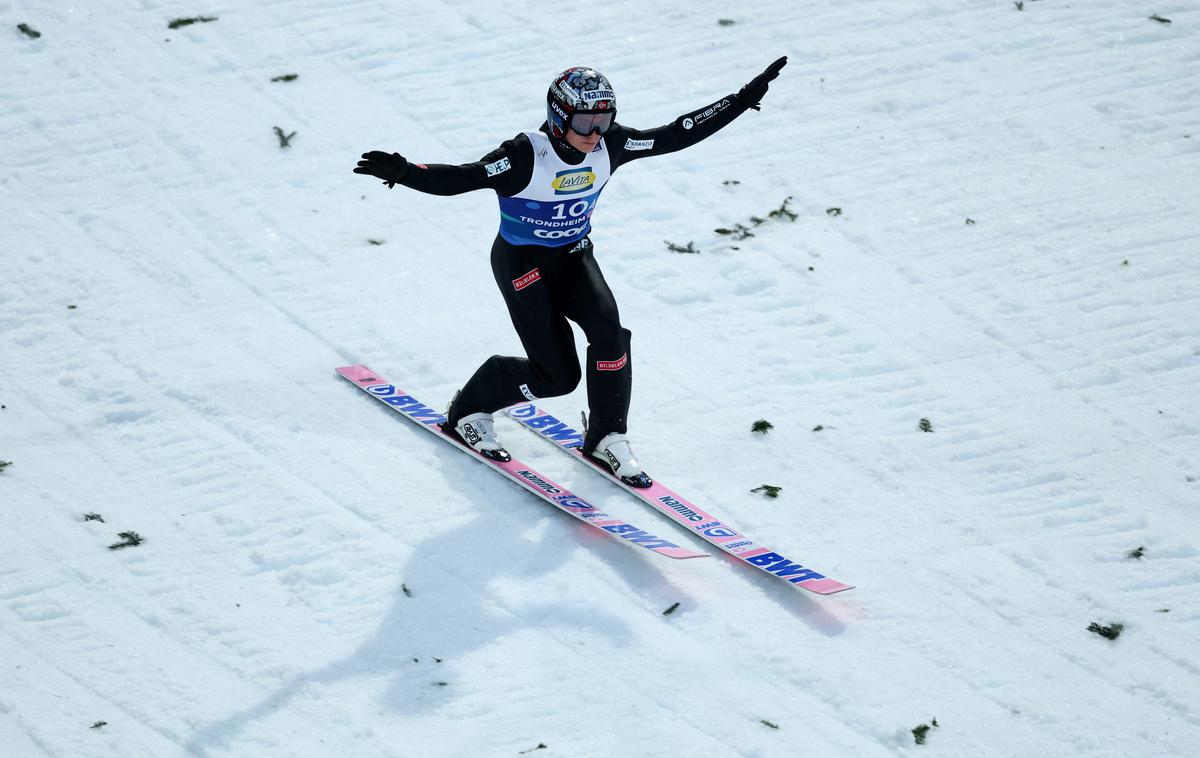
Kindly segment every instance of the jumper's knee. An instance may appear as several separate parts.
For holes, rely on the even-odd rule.
[[[553,367],[535,365],[536,380],[529,389],[536,397],[555,397],[568,394],[575,390],[582,378],[582,373],[576,362],[572,361]]]

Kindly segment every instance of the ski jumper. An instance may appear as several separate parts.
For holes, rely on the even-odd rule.
[[[642,131],[614,123],[589,155],[549,136],[546,124],[538,131],[519,134],[476,162],[458,165],[414,164],[400,184],[434,195],[453,195],[484,188],[496,191],[500,207],[500,228],[491,250],[492,271],[527,356],[521,357],[493,355],[481,365],[460,392],[446,415],[451,428],[464,416],[481,411],[491,413],[523,401],[569,394],[583,378],[569,320],[579,325],[587,337],[586,368],[589,420],[584,449],[589,451],[610,432],[625,433],[631,396],[632,359],[630,331],[621,325],[617,304],[597,263],[589,234],[593,213],[601,191],[618,167],[636,159],[675,152],[711,136],[746,110],[733,93],[658,128]]]

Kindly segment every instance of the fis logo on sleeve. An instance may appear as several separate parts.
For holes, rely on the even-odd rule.
[[[572,169],[558,172],[551,185],[557,195],[575,194],[592,189],[596,180],[596,176],[591,167],[587,166],[579,169]]]
[[[485,168],[488,177],[492,177],[505,172],[511,169],[511,162],[509,158],[506,157],[486,165]]]
[[[644,140],[637,140],[630,138],[625,143],[625,149],[631,151],[639,151],[652,149],[654,144],[654,139]]]

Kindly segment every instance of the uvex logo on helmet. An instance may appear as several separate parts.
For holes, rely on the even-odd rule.
[[[577,112],[602,112],[616,114],[615,92],[605,76],[589,67],[574,67],[563,72],[552,81],[547,94],[547,124],[552,135],[560,139],[565,138],[571,116]]]

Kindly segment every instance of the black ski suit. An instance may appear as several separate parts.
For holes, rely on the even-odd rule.
[[[538,244],[514,244],[503,224],[515,220],[502,201],[502,228],[492,247],[490,264],[527,357],[493,356],[484,362],[466,384],[448,412],[448,428],[471,412],[494,412],[522,401],[571,393],[582,377],[569,320],[578,324],[587,336],[587,388],[590,413],[584,449],[589,452],[609,432],[625,433],[630,402],[632,359],[629,330],[622,326],[616,302],[595,259],[589,236],[591,208],[586,208],[587,228],[567,242],[557,245],[552,222],[542,220],[529,238]],[[530,186],[539,160],[535,150],[544,150],[544,134],[561,164],[582,165],[590,156],[551,136],[544,122],[538,134],[518,134],[478,161],[461,165],[411,164],[400,184],[434,195],[453,195],[484,188],[493,189],[500,198],[512,198]],[[649,130],[637,130],[615,123],[601,138],[608,159],[608,177],[620,166],[637,159],[670,153],[694,145],[730,123],[748,108],[737,95],[732,94],[676,119],[673,123]],[[543,152],[542,160],[553,160]]]

